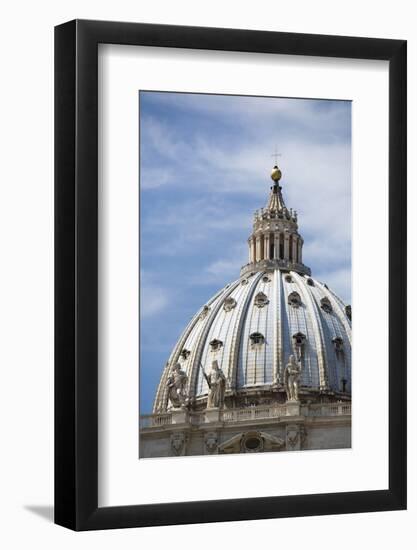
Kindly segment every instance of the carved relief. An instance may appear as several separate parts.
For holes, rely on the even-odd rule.
[[[217,451],[218,447],[218,438],[217,434],[213,432],[210,432],[205,435],[205,445],[207,450],[209,454],[213,454]]]
[[[218,446],[218,450],[219,454],[239,453],[249,453],[281,450],[285,445],[285,441],[281,438],[262,431],[251,431],[249,432],[242,432],[232,437]]]
[[[268,299],[267,295],[262,292],[259,292],[255,297],[254,303],[257,307],[261,308],[265,306],[269,303],[269,299]]]
[[[232,297],[228,297],[224,302],[223,307],[224,311],[228,312],[235,308],[237,304],[236,300]]]
[[[301,450],[306,442],[307,434],[305,427],[301,424],[290,424],[286,426],[286,444],[287,450]]]
[[[287,450],[299,450],[301,445],[300,433],[299,426],[295,424],[293,425],[287,425],[286,430],[286,438]]]
[[[186,443],[186,435],[182,432],[176,432],[178,433],[173,433],[170,438],[171,444],[171,448],[174,455],[175,456],[183,456],[185,455]]]

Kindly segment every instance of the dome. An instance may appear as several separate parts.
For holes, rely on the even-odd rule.
[[[224,407],[229,408],[241,408],[246,406],[285,402],[285,368],[292,354],[301,367],[299,396],[302,401],[313,401],[350,399],[351,387],[351,310],[327,285],[311,277],[309,268],[302,263],[302,237],[298,234],[297,214],[285,206],[280,187],[277,182],[273,185],[267,207],[255,213],[252,233],[248,240],[249,248],[249,263],[242,268],[239,278],[219,291],[196,312],[174,347],[161,377],[154,403],[154,413],[166,410],[169,406],[167,383],[173,367],[178,365],[185,374],[187,405],[197,410],[207,406],[208,386],[205,374],[209,373],[215,361],[226,378]]]

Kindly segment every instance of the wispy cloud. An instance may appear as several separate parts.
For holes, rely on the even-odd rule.
[[[148,275],[144,270],[141,270],[140,300],[140,310],[141,318],[143,319],[151,317],[161,312],[168,304],[170,298],[172,301],[172,295],[169,299],[168,293],[166,289],[151,282]]]
[[[143,328],[143,352],[141,359],[147,373],[148,393],[152,395],[168,353],[191,315],[220,288],[238,277],[240,268],[247,260],[247,238],[251,231],[253,211],[266,204],[270,186],[269,171],[273,163],[272,153],[276,146],[281,154],[279,164],[283,174],[282,186],[287,206],[296,209],[299,215],[299,230],[304,239],[304,262],[312,268],[313,276],[327,283],[345,302],[350,302],[351,191],[350,106],[349,102],[158,93],[141,93],[140,106],[141,266],[145,269],[141,287]]]

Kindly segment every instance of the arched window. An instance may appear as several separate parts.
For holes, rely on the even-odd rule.
[[[352,318],[351,305],[347,305],[345,308],[345,311],[346,315],[351,322]]]
[[[305,344],[306,340],[306,336],[303,332],[298,332],[292,335],[294,349],[297,360],[300,361],[304,358]]]
[[[189,356],[191,353],[192,352],[186,349],[183,349],[180,353],[180,355],[182,359],[187,360]]]
[[[269,303],[269,299],[268,299],[267,295],[262,292],[260,292],[255,296],[254,303],[257,307],[261,308],[265,306]]]
[[[223,345],[223,342],[217,339],[213,339],[209,344],[212,352],[218,351]]]
[[[325,312],[330,313],[331,313],[333,309],[329,299],[326,297],[325,297],[320,300],[321,307]]]
[[[288,296],[288,304],[295,308],[297,308],[301,306],[301,298],[297,291],[292,291]]]
[[[236,300],[232,297],[227,297],[229,298],[226,298],[223,304],[223,307],[224,311],[228,312],[235,308],[237,304]]]
[[[343,339],[340,337],[334,337],[332,340],[337,359],[343,359],[344,349]]]
[[[314,283],[313,279],[309,278],[307,278],[307,283],[309,286],[313,286],[313,287],[315,286]]]
[[[265,339],[263,335],[262,334],[258,332],[255,332],[250,335],[250,338],[252,346],[252,347],[257,346],[264,344]]]

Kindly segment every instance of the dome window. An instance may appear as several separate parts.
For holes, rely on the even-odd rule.
[[[219,350],[223,346],[223,342],[217,339],[213,339],[209,344],[211,348],[211,351],[215,352]]]
[[[334,347],[336,355],[336,356],[338,359],[342,358],[344,351],[343,339],[340,337],[334,337],[332,340]]]
[[[224,311],[228,312],[235,308],[237,304],[236,300],[234,298],[230,297],[228,297],[224,302],[223,307]]]
[[[292,283],[293,281],[292,277],[290,276],[292,275],[286,275],[285,277],[285,281],[289,283]]]
[[[210,310],[210,308],[206,305],[205,305],[202,310],[199,316],[200,319],[204,319],[208,314]]]
[[[268,299],[267,295],[262,292],[259,292],[255,297],[255,298],[254,302],[257,307],[261,308],[265,306],[269,303],[269,299]]]
[[[299,362],[304,356],[304,352],[306,339],[306,335],[305,334],[301,332],[297,332],[292,336],[295,353],[298,360]]]
[[[329,299],[326,297],[325,297],[320,300],[321,308],[327,313],[331,313],[333,309]]]
[[[309,278],[307,279],[307,283],[309,286],[313,286],[313,287],[315,286],[314,283],[313,279]]]
[[[351,309],[351,305],[348,305],[345,307],[345,311],[346,315],[351,322],[352,316]]]
[[[183,360],[187,360],[191,353],[192,352],[186,349],[184,349],[180,352],[180,356]]]
[[[243,280],[242,278],[241,284],[244,285],[248,284],[248,281],[245,277]]]
[[[265,340],[264,336],[260,333],[259,332],[255,332],[250,335],[250,338],[252,346],[255,346],[264,344]]]
[[[295,291],[293,292],[291,292],[288,297],[288,304],[295,308],[299,308],[301,305],[301,298],[297,291],[296,293]]]
[[[265,283],[269,283],[271,279],[266,275],[262,277],[262,281]]]

